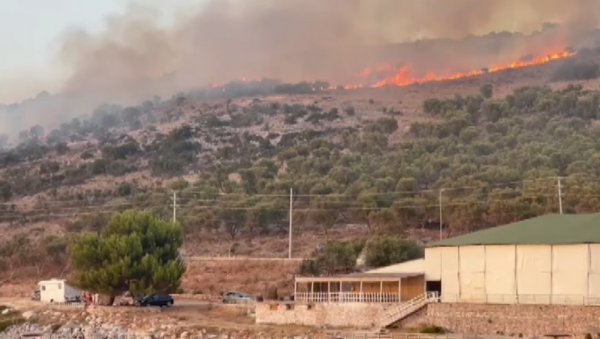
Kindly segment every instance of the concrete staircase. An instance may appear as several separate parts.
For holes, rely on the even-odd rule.
[[[384,328],[391,325],[396,322],[401,320],[416,312],[424,307],[429,303],[439,301],[439,295],[436,293],[425,293],[406,302],[403,302],[393,306],[392,308],[388,309],[380,320],[379,324],[380,328]]]

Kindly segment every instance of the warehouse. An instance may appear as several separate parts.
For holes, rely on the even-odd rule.
[[[600,304],[600,214],[570,215],[558,215],[552,214],[476,232],[434,243],[425,250],[425,277],[427,290],[440,292],[443,302],[499,303],[510,304],[564,304],[593,305]]]

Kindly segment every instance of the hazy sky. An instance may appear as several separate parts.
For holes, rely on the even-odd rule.
[[[564,24],[566,33],[597,27],[600,19],[600,0],[276,0],[0,0],[0,103],[12,103],[31,97],[44,90],[52,93],[78,90],[91,96],[104,95],[103,100],[108,100],[115,93],[138,99],[156,92],[160,84],[172,91],[186,89],[203,83],[227,81],[245,76],[264,76],[293,81],[321,78],[336,81],[367,66],[368,61],[362,53],[370,51],[356,45],[385,44],[429,38],[459,38],[502,31],[529,33],[538,29],[548,22]],[[164,81],[155,86],[148,79]],[[562,41],[562,48],[572,41]],[[461,65],[464,58],[454,59]]]
[[[23,99],[43,90],[53,91],[66,76],[64,68],[56,57],[61,47],[61,35],[70,29],[81,28],[91,32],[104,31],[107,17],[124,13],[136,2],[131,0],[0,0],[0,104]],[[136,1],[157,8],[166,25],[173,15],[194,4],[202,3],[202,0],[170,0],[166,1],[154,0]]]

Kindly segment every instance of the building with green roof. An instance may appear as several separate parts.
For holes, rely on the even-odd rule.
[[[488,229],[483,230],[443,240],[430,245],[430,247],[447,246],[488,245],[513,245],[517,244],[526,245],[547,245],[570,244],[600,243],[600,214],[563,215],[555,214],[550,214]]]
[[[563,215],[551,214],[454,237],[430,244],[425,251],[425,278],[428,291],[440,291],[443,301],[450,302],[519,303],[542,304],[600,304],[600,214]]]

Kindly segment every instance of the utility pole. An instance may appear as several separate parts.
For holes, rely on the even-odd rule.
[[[561,177],[557,177],[557,184],[558,194],[559,210],[559,214],[563,214],[562,198],[561,181]]]
[[[293,220],[293,188],[290,188],[289,213],[289,241],[288,254],[288,258],[291,259],[292,257],[292,240]]]
[[[442,194],[444,190],[444,188],[440,188],[439,193],[439,237],[441,241],[443,238],[443,211],[442,198]]]
[[[173,195],[172,199],[173,203],[172,207],[173,211],[172,222],[175,223],[176,223],[177,219],[176,211],[177,205],[177,195],[176,191],[173,191]]]

